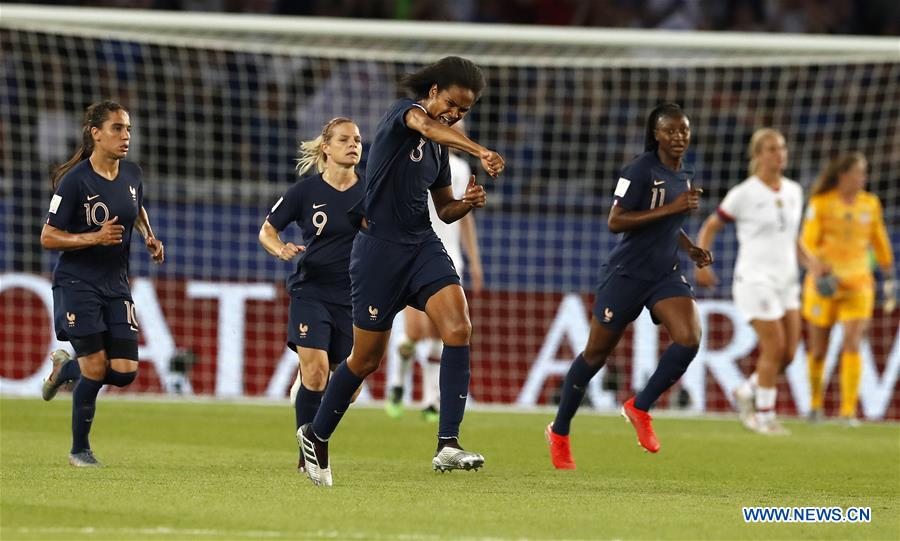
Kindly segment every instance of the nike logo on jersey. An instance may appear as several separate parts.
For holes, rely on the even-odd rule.
[[[101,196],[98,194],[99,195],[88,196],[87,199],[88,201],[92,201],[92,200],[97,198]]]
[[[327,203],[323,204],[313,204],[312,207],[313,209],[317,209],[323,207],[327,205]]]
[[[663,180],[654,180],[653,182],[654,186],[657,186],[665,183],[667,181]]]

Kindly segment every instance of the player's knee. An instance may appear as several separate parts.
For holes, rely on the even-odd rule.
[[[472,327],[468,317],[456,319],[448,325],[446,325],[441,337],[443,342],[448,345],[455,346],[468,345],[471,337]]]
[[[304,367],[302,374],[302,383],[304,387],[311,391],[319,392],[324,390],[327,384],[328,378],[328,368],[326,363],[326,367],[318,366],[314,366]]]
[[[672,333],[672,341],[686,348],[693,349],[698,349],[701,341],[701,331],[699,327],[695,328],[691,327],[684,327],[686,328],[679,329]]]
[[[765,350],[766,356],[772,360],[772,361],[781,364],[785,358],[786,350],[785,345],[781,342],[773,339],[766,347]]]
[[[352,372],[359,377],[365,377],[374,372],[379,368],[383,355],[368,354],[364,355],[355,355],[347,362]]]
[[[105,352],[101,351],[91,355],[85,356],[79,358],[79,363],[82,375],[90,379],[101,381],[105,379],[107,372],[107,361]]]
[[[608,348],[592,346],[591,344],[588,344],[582,354],[583,358],[588,365],[593,368],[601,368],[605,363],[612,350]]]

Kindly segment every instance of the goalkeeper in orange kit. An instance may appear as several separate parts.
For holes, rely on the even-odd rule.
[[[823,372],[831,328],[838,320],[843,326],[844,335],[841,349],[840,386],[841,391],[840,418],[850,425],[857,426],[856,407],[861,376],[860,344],[873,315],[875,296],[875,283],[870,262],[870,251],[874,251],[875,259],[881,268],[883,279],[884,310],[890,312],[895,306],[895,282],[892,251],[882,216],[882,206],[877,196],[865,191],[867,161],[861,153],[855,152],[832,159],[814,183],[800,239],[807,250],[826,264],[830,270],[824,274],[808,273],[803,286],[802,314],[808,323],[808,365],[812,397],[810,421],[821,420],[823,409]]]

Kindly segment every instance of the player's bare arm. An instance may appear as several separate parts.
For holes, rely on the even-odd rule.
[[[121,244],[124,231],[124,227],[116,223],[119,217],[114,217],[104,223],[98,231],[83,233],[70,233],[49,224],[44,224],[41,234],[41,244],[44,249],[66,251],[87,248],[93,246],[109,246]]]
[[[426,138],[435,142],[470,154],[480,159],[484,169],[491,177],[496,177],[504,170],[505,162],[499,153],[488,149],[470,139],[461,133],[442,123],[433,119],[421,109],[414,107],[408,110],[405,115],[405,122],[409,128],[419,132]]]
[[[266,220],[261,227],[258,238],[261,244],[266,250],[270,254],[284,261],[289,261],[301,252],[305,251],[305,246],[298,246],[291,242],[284,243],[280,238],[279,231]]]
[[[679,249],[687,253],[696,266],[701,269],[709,265],[713,262],[713,257],[710,251],[698,245],[694,244],[691,238],[682,230],[679,232]]]
[[[627,210],[615,205],[611,208],[608,218],[608,228],[613,233],[619,233],[643,227],[648,224],[669,216],[691,211],[699,208],[699,197],[703,189],[691,189],[678,196],[673,202],[654,209],[637,211]]]
[[[486,204],[486,193],[483,187],[476,184],[475,180],[476,176],[472,174],[462,200],[457,200],[453,198],[452,188],[448,186],[431,190],[432,197],[439,217],[446,223],[452,223],[464,217],[474,208],[483,208]]]
[[[165,256],[165,248],[163,242],[156,238],[150,223],[149,216],[143,205],[140,210],[136,221],[135,226],[144,239],[147,248],[153,260],[157,263],[163,263]]]
[[[698,234],[697,246],[705,250],[710,249],[719,231],[725,226],[725,222],[714,212],[704,221]],[[712,288],[718,285],[719,281],[711,265],[697,268],[695,276],[698,285],[705,288]]]

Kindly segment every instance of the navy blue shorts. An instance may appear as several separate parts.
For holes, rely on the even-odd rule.
[[[328,353],[329,363],[333,364],[342,362],[349,356],[353,343],[352,316],[350,307],[311,299],[292,296],[290,301],[288,337],[287,346],[296,351],[296,347],[322,350]]]
[[[436,235],[419,245],[407,245],[383,241],[361,231],[354,239],[350,265],[351,291],[354,324],[364,330],[382,332],[390,329],[395,315],[408,305],[423,311],[429,298],[447,285],[460,285],[460,279],[451,259]]]
[[[644,307],[651,309],[659,301],[674,297],[693,297],[693,290],[682,274],[675,272],[656,281],[641,280],[606,270],[597,289],[592,312],[597,321],[609,328],[616,330],[622,330],[639,316]],[[651,313],[654,323],[659,324],[659,322]]]
[[[131,295],[124,296],[106,297],[89,288],[76,288],[58,285],[53,287],[54,322],[57,338],[62,341],[68,341],[72,338],[78,338],[107,333],[110,337],[137,341],[139,330]]]

